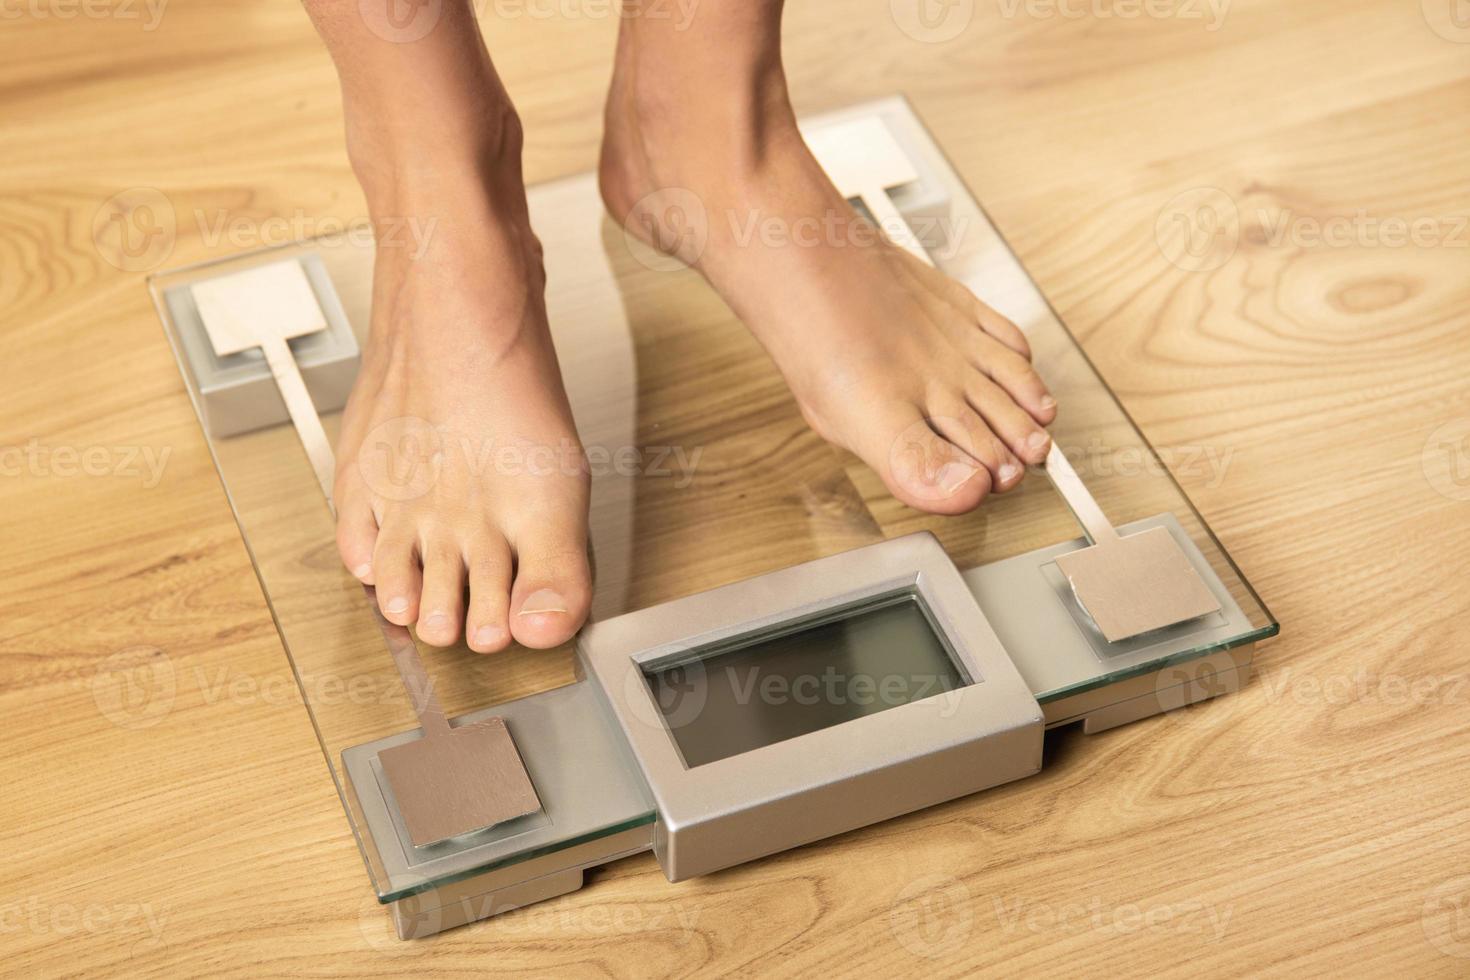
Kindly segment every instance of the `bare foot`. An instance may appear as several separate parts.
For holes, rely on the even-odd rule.
[[[1030,350],[1020,330],[960,284],[889,243],[838,194],[802,141],[786,93],[773,17],[742,5],[700,12],[686,32],[646,18],[625,18],[606,115],[600,179],[608,211],[639,237],[695,265],[766,347],[785,377],[807,421],[821,436],[862,456],[899,500],[921,510],[952,515],[974,509],[990,492],[1008,490],[1023,479],[1025,464],[1044,461],[1057,405],[1030,364]],[[776,7],[770,0],[752,0],[753,7]]]
[[[547,324],[540,246],[529,227],[520,176],[518,124],[508,121],[492,146],[463,167],[440,155],[426,171],[383,173],[376,168],[390,156],[354,146],[354,157],[378,228],[414,215],[428,239],[422,255],[407,247],[380,244],[375,269],[372,331],[339,437],[336,494],[339,551],[348,569],[376,589],[381,612],[395,624],[416,624],[420,640],[443,647],[464,636],[470,648],[484,653],[503,649],[513,640],[540,649],[565,643],[582,623],[591,604],[587,538],[588,479]]]

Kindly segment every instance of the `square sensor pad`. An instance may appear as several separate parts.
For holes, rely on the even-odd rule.
[[[211,437],[224,438],[290,422],[290,417],[263,352],[250,346],[225,355],[217,352],[211,325],[222,320],[208,311],[211,303],[218,307],[218,286],[207,285],[237,274],[214,277],[199,276],[164,290],[162,301],[177,330],[176,346],[185,372],[197,394],[196,403],[202,421]],[[357,373],[361,355],[351,324],[320,256],[310,252],[287,262],[299,266],[309,284],[310,302],[297,283],[285,287],[296,298],[290,307],[320,320],[325,326],[293,337],[288,343],[315,409],[322,414],[342,409]],[[286,277],[295,273],[277,272],[266,275]],[[198,301],[198,290],[203,289],[204,303]],[[284,265],[279,259],[269,265]]]

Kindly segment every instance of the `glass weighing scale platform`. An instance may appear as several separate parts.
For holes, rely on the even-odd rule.
[[[383,750],[424,737],[369,597],[337,559],[333,519],[260,351],[217,356],[206,341],[191,288],[220,276],[282,260],[300,262],[329,326],[289,345],[328,436],[333,439],[369,321],[372,248],[350,240],[313,241],[157,275],[150,286],[380,901],[389,907],[401,938],[423,936],[581,888],[584,870],[651,849],[671,881],[707,873],[1038,772],[1044,730],[1076,722],[1092,733],[1238,688],[1249,677],[1254,644],[1279,628],[1058,319],[904,99],[891,97],[803,121],[810,142],[842,128],[882,126],[906,156],[913,178],[860,201],[893,234],[890,217],[942,268],[1026,331],[1038,369],[1063,408],[1051,431],[1121,535],[1162,527],[1178,544],[1219,607],[1212,613],[1129,639],[1110,643],[1075,597],[1056,559],[1089,545],[1065,500],[1039,472],[962,518],[925,515],[895,501],[867,466],[811,433],[773,364],[698,274],[646,249],[605,217],[593,174],[531,188],[531,217],[545,247],[549,314],[572,407],[593,471],[591,530],[595,583],[591,623],[566,649],[478,655],[462,647],[427,654],[435,695],[454,724],[503,719],[541,807],[485,829],[416,847],[379,760]]]

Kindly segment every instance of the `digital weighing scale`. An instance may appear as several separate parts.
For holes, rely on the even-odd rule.
[[[531,216],[546,249],[549,311],[571,403],[594,470],[591,521],[596,580],[592,620],[568,650],[479,656],[462,649],[430,655],[435,693],[456,726],[499,718],[510,731],[540,808],[488,828],[416,847],[381,764],[384,751],[423,738],[368,598],[337,560],[332,519],[259,350],[216,356],[204,342],[192,286],[267,263],[300,262],[328,325],[290,348],[327,433],[333,436],[368,318],[372,251],[349,242],[309,243],[157,275],[150,285],[376,889],[402,938],[420,937],[579,889],[586,870],[651,849],[671,882],[703,875],[1032,774],[1041,768],[1043,730],[1077,722],[1092,733],[1235,689],[1249,677],[1254,645],[1279,627],[1162,466],[1088,465],[1156,458],[907,105],[896,97],[805,120],[802,128],[815,147],[881,126],[913,169],[863,203],[909,248],[921,250],[1027,332],[1038,368],[1064,409],[1052,431],[1123,536],[1159,528],[1177,543],[1219,608],[1173,627],[1110,643],[1078,602],[1056,559],[1088,546],[1065,503],[1039,474],[963,518],[932,517],[897,504],[864,465],[810,433],[769,359],[693,271],[673,267],[604,219],[592,174],[530,189]],[[710,402],[711,377],[729,380],[742,397]]]

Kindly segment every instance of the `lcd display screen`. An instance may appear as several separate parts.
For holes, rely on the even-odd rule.
[[[968,684],[916,596],[910,593],[886,598],[833,617],[811,621],[771,635],[735,641],[671,664],[646,667],[643,673],[686,766],[692,768],[957,689]]]

